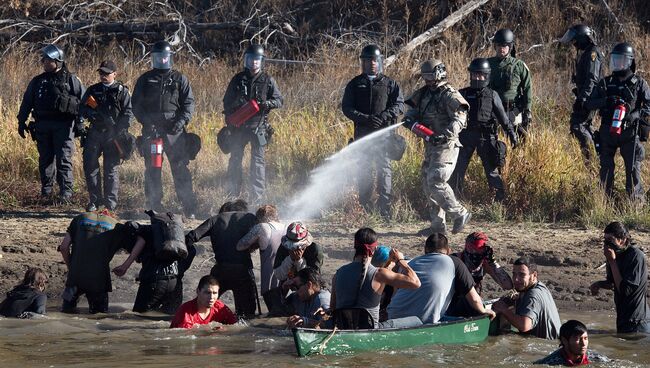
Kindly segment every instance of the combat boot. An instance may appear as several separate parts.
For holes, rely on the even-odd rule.
[[[467,213],[456,218],[453,223],[452,234],[456,234],[462,231],[467,223],[469,222],[472,216],[470,212],[467,212]]]

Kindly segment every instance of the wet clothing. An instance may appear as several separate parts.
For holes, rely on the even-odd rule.
[[[551,293],[543,283],[539,282],[520,295],[515,304],[515,315],[528,317],[532,320],[533,328],[525,333],[541,338],[549,339],[553,340],[558,338],[561,324],[559,314]]]
[[[454,219],[466,214],[467,210],[456,198],[451,186],[447,183],[451,176],[456,165],[460,147],[459,134],[466,126],[467,112],[469,105],[459,92],[445,82],[433,88],[426,86],[418,90],[407,100],[407,104],[411,107],[405,115],[433,130],[435,135],[445,135],[447,142],[436,144],[425,141],[425,156],[421,170],[423,181],[423,189],[429,199],[431,223],[433,232],[446,232],[446,215],[450,215]]]
[[[510,138],[515,136],[515,130],[504,110],[499,95],[488,87],[482,89],[464,88],[459,91],[469,104],[469,110],[467,128],[460,132],[459,137],[461,145],[458,160],[450,181],[457,195],[462,195],[464,187],[464,177],[474,151],[477,151],[483,166],[489,187],[496,191],[496,198],[499,202],[505,198],[505,189],[503,180],[500,174],[501,161],[505,158],[505,151],[500,152],[497,128],[497,122]]]
[[[281,283],[286,280],[295,277],[300,270],[304,268],[309,267],[320,273],[324,258],[323,248],[315,242],[313,242],[305,248],[302,258],[296,261],[292,260],[290,256],[290,252],[286,247],[282,246],[279,247],[274,262],[274,273]]]
[[[591,159],[591,148],[594,144],[593,140],[594,132],[592,125],[593,112],[585,108],[585,104],[592,92],[595,86],[602,77],[604,56],[596,45],[590,45],[587,49],[579,51],[576,61],[575,72],[572,79],[575,85],[574,93],[576,97],[570,119],[570,132],[579,142],[583,155],[587,160]]]
[[[452,299],[455,273],[454,263],[451,257],[438,253],[429,253],[410,260],[409,265],[417,275],[422,285],[416,289],[400,289],[396,290],[387,309],[389,319],[417,316],[424,324],[438,322],[447,309]]]
[[[505,110],[510,120],[515,126],[519,135],[525,136],[529,123],[529,119],[532,106],[532,85],[530,72],[526,64],[521,60],[508,55],[504,58],[494,57],[488,58],[491,70],[489,87],[497,92],[500,97]]]
[[[641,181],[640,167],[645,155],[645,150],[640,141],[638,131],[639,125],[650,116],[650,88],[645,80],[636,74],[631,73],[621,81],[617,76],[611,75],[600,80],[593,90],[585,105],[588,110],[598,110],[601,117],[601,125],[599,130],[600,144],[600,181],[608,194],[612,194],[613,189],[615,166],[614,156],[618,148],[625,163],[626,183],[626,191],[633,200],[643,201],[645,195]],[[627,111],[622,126],[622,131],[620,135],[611,134],[610,129],[614,112],[616,105],[610,101],[615,97],[619,97],[625,101]]]
[[[39,171],[41,183],[41,195],[52,195],[55,177],[60,190],[61,196],[69,198],[73,191],[73,171],[72,156],[74,152],[73,127],[75,120],[80,121],[78,114],[79,102],[85,90],[83,85],[74,73],[70,73],[65,66],[56,72],[45,72],[33,78],[24,93],[17,119],[20,124],[26,123],[31,113],[35,121],[35,130],[32,138],[35,139],[39,155]]]
[[[320,308],[326,310],[330,308],[331,293],[327,290],[322,289],[315,295],[313,295],[311,299],[307,301],[301,301],[297,293],[293,293],[287,298],[287,302],[291,305],[292,313],[299,316],[303,319],[305,326],[311,326],[322,319],[320,315],[316,316],[313,314]]]
[[[211,307],[208,315],[203,319],[199,314],[197,304],[197,300],[196,298],[181,305],[181,307],[177,310],[169,328],[191,328],[197,325],[204,325],[213,322],[218,322],[224,324],[233,324],[237,322],[237,318],[233,312],[222,302],[218,300]]]
[[[120,163],[120,155],[114,141],[118,135],[128,131],[133,117],[131,106],[131,99],[128,89],[119,82],[114,82],[111,86],[106,86],[102,83],[98,83],[89,87],[81,99],[80,115],[91,122],[83,149],[83,165],[89,196],[89,202],[98,206],[103,204],[110,209],[115,209],[117,205],[119,185],[119,175],[117,169]],[[99,157],[103,154],[103,193],[102,190],[102,177],[100,170]],[[96,101],[98,107],[92,108],[87,102],[90,96]]]
[[[273,267],[277,251],[280,246],[281,240],[285,232],[285,228],[283,224],[277,222],[257,223],[244,237],[239,240],[238,246],[246,246],[253,249],[259,248],[260,254],[260,275],[261,277],[260,288],[262,295],[271,289],[279,286],[279,281],[274,275],[274,269]]]
[[[66,287],[62,295],[63,302],[62,303],[62,312],[67,313],[77,313],[77,305],[80,297],[85,294],[88,304],[88,310],[90,314],[103,313],[107,313],[109,301],[108,292],[85,292],[75,287]]]
[[[363,263],[355,261],[339,268],[335,274],[335,287],[336,309],[359,308],[365,309],[373,319],[375,328],[379,328],[379,310],[381,298],[381,294],[376,293],[372,287],[372,282],[378,269],[368,263],[365,275],[363,273]],[[362,277],[364,282],[360,285]]]
[[[251,143],[250,182],[250,190],[249,194],[253,203],[261,204],[265,199],[266,178],[265,171],[265,146],[270,138],[268,120],[268,114],[271,109],[281,108],[283,104],[283,98],[276,82],[273,77],[262,71],[253,76],[245,70],[235,75],[231,80],[227,88],[223,99],[224,111],[227,117],[254,98],[258,104],[262,105],[259,112],[249,119],[240,127],[232,127],[232,132],[230,145],[231,149],[227,173],[230,180],[229,185],[229,191],[232,196],[239,196],[242,185],[242,162],[246,145]],[[260,142],[258,134],[263,135],[265,142]]]
[[[153,310],[157,310],[169,314],[173,314],[181,303],[175,296],[175,292],[179,278],[179,261],[162,260],[155,256],[154,236],[153,230],[151,225],[139,225],[137,232],[145,241],[145,246],[137,259],[142,265],[137,279],[140,283],[134,303],[133,311],[141,313]]]
[[[30,286],[20,285],[13,288],[11,291],[7,292],[7,297],[0,305],[0,315],[7,317],[18,317],[26,312],[30,312],[40,314],[46,314],[46,309],[47,295],[43,292]]]
[[[444,315],[459,317],[468,317],[481,315],[481,313],[472,308],[466,298],[467,295],[475,285],[474,279],[470,271],[460,258],[454,256],[450,256],[454,264],[454,279],[453,296],[449,306]]]
[[[174,70],[153,69],[141,75],[136,82],[132,97],[133,113],[142,126],[142,144],[146,147],[141,147],[142,152],[150,152],[151,140],[157,137],[163,138],[163,151],[169,160],[177,196],[183,207],[186,214],[193,214],[197,205],[196,199],[192,186],[192,178],[188,166],[190,159],[186,149],[187,143],[187,133],[185,129],[194,112],[195,106],[193,93],[187,77],[179,72]],[[147,207],[153,209],[160,209],[163,194],[162,187],[161,168],[153,168],[149,158],[145,156],[145,194],[147,201]]]
[[[404,101],[398,84],[392,79],[382,74],[372,78],[365,74],[361,74],[352,79],[346,86],[342,100],[342,110],[345,116],[354,122],[354,139],[357,140],[367,135],[396,123],[398,118],[404,111]],[[378,196],[377,205],[382,216],[390,218],[391,212],[392,186],[392,171],[387,151],[381,150],[368,155],[371,160],[365,160],[359,165],[357,183],[360,203],[365,209],[370,209],[374,175],[376,174],[376,184]]]
[[[611,360],[607,357],[591,350],[587,350],[587,353],[578,361],[571,361],[565,356],[563,352],[563,347],[555,351],[549,355],[545,357],[534,362],[533,364],[543,364],[552,366],[556,366],[560,365],[565,366],[575,366],[588,365],[589,363],[600,362],[610,362]]]
[[[231,289],[235,300],[235,311],[238,316],[251,317],[255,315],[256,303],[256,285],[250,252],[236,250],[236,245],[253,227],[257,221],[255,215],[245,212],[225,212],[208,219],[188,234],[185,238],[191,242],[196,242],[209,234],[215,257],[216,264],[210,272],[220,283],[219,296]]]
[[[645,255],[640,249],[630,245],[626,250],[621,253],[617,254],[616,262],[621,274],[622,279],[620,289],[614,288],[614,300],[617,313],[616,325],[618,333],[637,332],[643,332],[650,333],[650,310],[646,301],[648,282],[648,270]],[[606,268],[607,272],[607,281],[613,284],[614,280],[608,263]]]

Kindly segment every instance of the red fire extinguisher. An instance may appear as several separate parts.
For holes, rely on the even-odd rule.
[[[615,106],[615,107],[612,119],[612,123],[610,129],[610,135],[621,135],[622,130],[622,126],[623,120],[626,114],[626,108],[624,104],[619,104]]]
[[[245,123],[249,119],[260,111],[259,105],[256,100],[252,99],[238,109],[233,113],[227,116],[226,117],[226,123],[235,127],[239,127]]]
[[[418,136],[422,138],[426,141],[429,141],[432,136],[436,133],[424,125],[419,123],[416,123],[412,125],[411,130]]]
[[[151,166],[154,168],[161,168],[163,160],[163,140],[160,136],[152,139],[151,144]]]

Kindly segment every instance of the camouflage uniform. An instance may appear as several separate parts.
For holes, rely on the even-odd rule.
[[[467,209],[457,200],[451,187],[447,182],[453,173],[458,157],[460,147],[459,134],[466,126],[467,112],[469,105],[459,92],[445,82],[441,82],[434,88],[424,87],[418,90],[408,99],[407,104],[412,107],[406,114],[406,118],[411,118],[423,124],[435,132],[434,134],[442,134],[447,138],[447,142],[439,144],[425,142],[425,157],[422,166],[423,189],[431,203],[430,213],[432,225],[431,227],[434,232],[446,232],[445,214],[449,214],[454,219],[467,214]]]

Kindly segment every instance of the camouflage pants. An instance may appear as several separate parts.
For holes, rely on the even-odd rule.
[[[467,210],[456,198],[454,193],[448,182],[455,168],[459,153],[460,147],[455,143],[451,142],[443,145],[435,146],[426,143],[425,150],[425,159],[422,166],[423,189],[429,200],[430,209],[431,225],[432,230],[436,232],[446,232],[446,217],[447,213],[452,219],[466,214]]]

